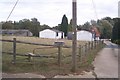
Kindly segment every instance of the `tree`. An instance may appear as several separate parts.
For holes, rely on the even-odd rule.
[[[2,27],[2,29],[14,29],[14,25],[12,21],[6,21],[8,22],[3,22]]]
[[[86,22],[81,28],[82,30],[86,30],[89,31],[91,27],[90,23],[88,22]]]
[[[32,18],[31,21],[31,25],[32,25],[30,29],[30,30],[33,34],[33,36],[39,36],[40,27],[40,23],[36,18]]]
[[[109,22],[108,24],[108,21],[104,20],[103,21],[102,19],[99,23],[99,29],[101,34],[101,38],[104,39],[110,39],[112,34],[112,27]]]
[[[120,35],[119,37],[120,33],[120,18],[116,18],[116,21],[112,30],[112,37],[111,41],[116,43],[120,44]]]
[[[72,29],[72,19],[71,19],[69,24],[68,25],[68,31],[70,31],[71,33]]]
[[[80,26],[79,24],[77,27],[77,30],[81,30],[82,28],[81,24]]]
[[[19,21],[19,25],[20,29],[30,29],[31,25],[31,23],[29,19],[24,19]]]
[[[56,25],[58,26],[53,27],[53,29],[60,30],[61,24]]]
[[[19,24],[19,22],[14,21],[13,25],[14,23],[14,29],[20,29]]]
[[[95,20],[91,20],[91,25],[96,26],[97,26],[97,22]]]
[[[41,25],[41,29],[39,30],[50,29],[51,29],[48,25],[44,24],[45,25]]]
[[[38,36],[39,34],[40,29],[41,31],[40,22],[35,18],[31,18],[31,20],[27,19],[20,20],[17,25],[16,23],[15,26],[20,26],[19,27],[19,29],[26,29],[32,32],[33,34],[33,36]],[[20,25],[18,25],[18,24],[19,24]]]
[[[64,36],[66,37],[68,32],[68,20],[66,16],[67,15],[63,15],[61,24],[60,29],[60,30],[64,32]]]
[[[108,17],[105,17],[101,20],[107,20],[113,27],[114,23],[114,22],[112,18]]]

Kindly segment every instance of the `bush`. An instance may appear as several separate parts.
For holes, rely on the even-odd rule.
[[[113,41],[113,42],[119,45],[120,45],[120,39],[116,40]]]

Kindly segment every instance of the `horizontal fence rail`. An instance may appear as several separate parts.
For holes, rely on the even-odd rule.
[[[31,61],[31,57],[58,58],[58,65],[61,66],[62,48],[73,48],[70,46],[63,45],[61,46],[61,45],[55,45],[55,44],[52,45],[52,44],[31,43],[31,42],[19,41],[19,40],[16,40],[16,38],[13,38],[13,40],[4,40],[4,39],[0,39],[0,41],[3,41],[3,42],[12,42],[13,43],[13,53],[10,53],[8,52],[8,54],[10,54],[13,55],[13,60],[12,60],[12,63],[16,63],[16,56],[28,56],[28,60]],[[40,45],[40,46],[44,46],[44,47],[41,47],[41,48],[35,48],[35,49],[33,49],[33,53],[21,54],[16,52],[16,47],[18,46],[16,45],[17,43],[22,43],[22,44],[30,44],[30,45]],[[34,54],[36,49],[49,49],[49,48],[58,48],[58,52],[57,52],[58,54],[57,54],[59,56],[47,55],[45,54],[45,55],[41,55],[41,54]],[[3,53],[7,53],[7,52],[3,52]],[[45,46],[47,46],[45,47]]]
[[[48,46],[52,46],[56,47],[56,45],[48,44],[35,43],[28,42],[22,41],[20,41],[16,40],[16,43],[21,43],[26,44],[35,45]],[[8,40],[0,39],[0,41],[7,42],[14,42],[14,40]],[[72,46],[71,46],[70,46],[65,45],[61,47],[65,48],[72,48]]]

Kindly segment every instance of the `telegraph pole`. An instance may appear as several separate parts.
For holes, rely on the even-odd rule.
[[[72,27],[73,31],[72,42],[72,71],[75,72],[76,72],[76,60],[77,46],[77,42],[76,37],[77,39],[76,35],[77,23],[77,8],[76,3],[77,5],[77,0],[72,0]]]
[[[120,18],[120,0],[118,3],[118,18]]]

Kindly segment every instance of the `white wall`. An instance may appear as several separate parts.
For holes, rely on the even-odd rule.
[[[96,37],[96,40],[100,40],[100,38],[98,37]]]
[[[58,36],[56,36],[56,32],[52,30],[48,29],[46,29],[44,30],[39,32],[39,37],[42,38],[49,38],[56,39],[54,38],[58,39],[61,38],[62,33],[60,32],[59,31]]]
[[[87,31],[81,30],[83,31],[78,31],[77,34],[77,40],[88,41],[92,41],[93,40],[92,35],[93,34]]]

